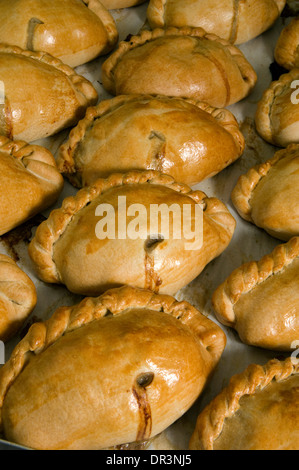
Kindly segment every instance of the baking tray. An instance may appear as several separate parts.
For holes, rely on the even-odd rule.
[[[211,298],[214,291],[233,270],[245,262],[256,260],[269,253],[281,242],[273,238],[260,229],[240,218],[232,205],[230,196],[239,176],[244,173],[254,165],[265,161],[271,157],[277,149],[263,141],[255,132],[254,117],[257,103],[273,79],[272,70],[274,48],[280,32],[289,19],[282,16],[271,29],[259,37],[239,47],[257,72],[258,82],[252,94],[246,99],[228,108],[236,116],[246,140],[246,147],[243,155],[238,161],[215,176],[197,185],[192,189],[200,189],[208,195],[217,197],[225,203],[237,222],[236,230],[229,246],[222,255],[210,263],[198,277],[174,296],[179,300],[187,300],[224,330],[227,337],[227,345],[215,372],[200,397],[186,414],[161,434],[152,440],[149,449],[156,450],[186,450],[199,412],[226,386],[233,375],[242,371],[251,363],[264,364],[273,357],[284,358],[284,354],[244,345],[235,331],[220,324],[215,318],[211,304]],[[76,194],[76,190],[66,180],[63,192],[55,205],[35,218],[0,238],[0,252],[13,257],[21,268],[28,274],[35,284],[38,295],[38,301],[35,309],[19,334],[5,346],[5,360],[8,360],[14,347],[25,334],[33,322],[47,320],[58,307],[78,303],[82,297],[72,294],[63,286],[45,284],[36,277],[27,250],[29,242],[40,222],[49,215],[50,211],[60,206],[65,197]],[[136,34],[145,24],[148,1],[140,6],[111,12],[116,21],[121,41],[131,34]],[[75,70],[90,80],[98,91],[100,101],[111,97],[103,88],[101,82],[101,64],[107,57],[102,57],[88,64],[79,67]],[[69,129],[52,137],[35,142],[46,147],[56,156],[60,146],[68,136]],[[25,449],[0,440],[0,450]]]

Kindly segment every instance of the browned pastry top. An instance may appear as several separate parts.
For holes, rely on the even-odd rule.
[[[215,107],[224,107],[237,102],[246,97],[252,90],[255,85],[257,77],[255,72],[240,50],[218,36],[206,33],[202,28],[170,28],[164,29],[157,28],[152,31],[142,31],[139,35],[133,36],[127,41],[120,42],[117,48],[104,63],[102,67],[102,79],[104,88],[114,95],[138,93],[143,94],[157,94],[195,99],[206,102]]]
[[[79,305],[59,308],[47,322],[34,324],[26,335],[16,347],[10,359],[0,370],[0,405],[3,429],[7,439],[37,449],[98,449],[148,439],[162,431],[182,415],[195,401],[217,363],[225,346],[225,336],[221,329],[186,302],[177,302],[173,297],[156,295],[149,291],[124,287],[110,291],[97,298],[86,298]]]

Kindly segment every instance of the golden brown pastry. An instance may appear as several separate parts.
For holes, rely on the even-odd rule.
[[[84,115],[87,107],[96,104],[98,96],[96,91],[92,84],[82,76],[76,74],[74,70],[55,58],[45,53],[26,51],[20,48],[3,45],[0,45],[0,76],[4,87],[5,97],[4,104],[0,104],[0,133],[10,138],[24,140],[29,142],[50,136],[65,128],[75,125]]]
[[[206,264],[222,253],[229,243],[235,229],[235,221],[224,204],[215,198],[208,198],[202,191],[192,191],[188,186],[178,183],[171,177],[156,171],[137,171],[124,174],[113,174],[109,178],[97,180],[94,185],[80,190],[75,197],[66,198],[60,209],[52,211],[48,219],[41,224],[29,246],[29,253],[34,263],[38,275],[43,281],[51,283],[64,283],[71,292],[86,295],[97,295],[107,289],[125,284],[146,288],[162,293],[173,294],[200,274]]]
[[[0,340],[6,342],[14,336],[22,326],[35,307],[37,302],[37,295],[35,286],[31,280],[17,265],[10,257],[0,254]]]
[[[232,201],[240,216],[246,220],[265,230],[272,236],[281,240],[287,241],[294,236],[299,235],[298,191],[299,183],[298,179],[299,171],[299,145],[295,144],[289,146],[285,149],[275,153],[274,157],[266,162],[256,166],[240,177],[232,193]]]
[[[206,102],[215,107],[224,107],[237,102],[246,97],[252,90],[255,85],[257,77],[255,72],[240,50],[226,41],[214,35],[208,34],[201,28],[184,27],[178,28],[156,29],[152,31],[142,31],[138,36],[133,36],[127,41],[120,42],[118,47],[102,65],[102,79],[104,88],[112,94],[157,94],[195,99]]]
[[[254,38],[270,28],[280,15],[286,3],[286,0],[244,0],[242,1],[222,0],[150,0],[147,12],[148,22],[152,28],[173,26],[180,27],[185,26],[202,27],[209,33],[213,33],[233,43],[240,44],[248,41]]]
[[[118,34],[115,22],[111,15],[99,0],[50,0],[10,0],[0,0],[0,15],[1,19],[0,30],[0,42],[32,51],[44,51],[59,59],[66,64],[73,67],[83,64],[111,51],[118,39]]]
[[[290,144],[299,142],[299,112],[298,99],[299,69],[292,69],[289,73],[281,75],[280,79],[273,82],[270,86],[264,93],[258,104],[255,118],[256,128],[261,137],[268,142],[279,147],[286,147]]]
[[[299,365],[290,358],[283,361],[273,359],[263,366],[252,364],[244,372],[234,376],[227,387],[202,411],[198,418],[195,430],[190,441],[190,450],[299,450],[299,396],[298,392],[299,382]]]
[[[257,262],[249,262],[234,270],[231,274],[215,291],[212,298],[212,303],[218,320],[222,323],[235,329],[244,343],[268,349],[277,350],[292,351],[294,342],[299,339],[299,287],[298,283],[299,273],[299,237],[295,237],[287,243],[276,247],[272,253],[265,256]]]
[[[63,188],[63,178],[57,168],[53,155],[45,148],[35,145],[29,145],[22,141],[12,141],[0,135],[0,235],[2,235],[49,207],[56,201]]]
[[[101,3],[108,9],[119,9],[126,8],[139,5],[145,2],[145,0],[101,0]]]
[[[0,419],[6,439],[31,448],[47,450],[96,450],[132,442],[147,440],[161,432],[186,412],[198,397],[219,360],[226,343],[226,336],[219,327],[186,302],[179,302],[169,296],[156,295],[149,291],[125,287],[109,291],[97,298],[86,298],[79,305],[59,308],[47,322],[33,324],[28,333],[15,349],[10,359],[0,371]]]
[[[120,171],[154,169],[170,175],[181,182],[193,185],[217,173],[240,157],[244,150],[245,142],[235,117],[228,110],[214,108],[204,103],[177,98],[157,97],[142,95],[122,95],[110,100],[103,101],[97,106],[88,109],[85,118],[71,131],[68,141],[61,147],[57,162],[59,170],[67,176],[71,183],[78,187],[92,184],[99,177],[107,177],[111,173]]]
[[[280,35],[276,45],[275,52],[275,59],[277,63],[283,67],[288,70],[299,67],[299,55],[298,51],[299,41],[299,17],[294,17],[288,25],[284,27]]]

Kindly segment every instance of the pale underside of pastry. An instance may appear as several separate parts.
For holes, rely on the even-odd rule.
[[[0,216],[0,235],[4,234],[21,224],[52,205],[57,199],[63,188],[63,178],[57,168],[55,160],[52,154],[45,148],[35,145],[30,145],[22,141],[12,141],[6,138],[0,136],[0,205],[1,209]]]
[[[276,62],[283,67],[288,70],[299,67],[299,52],[298,48],[299,44],[299,17],[294,17],[288,25],[284,27],[280,35],[275,48],[275,54],[274,54]]]
[[[149,23],[152,28],[173,26],[180,27],[186,26],[201,27],[209,33],[216,34],[232,43],[239,44],[246,42],[258,36],[271,27],[280,15],[283,9],[286,4],[286,0],[245,0],[241,1],[225,0],[188,0],[150,0],[147,12],[147,16]]]
[[[275,156],[266,162],[256,166],[249,170],[246,174],[241,176],[232,192],[231,198],[234,205],[240,216],[244,219],[263,229],[275,238],[286,241],[295,236],[299,235],[299,213],[298,209],[299,191],[298,171],[299,169],[299,144],[289,145],[286,149],[275,152]]]
[[[90,61],[101,55],[110,52],[117,42],[118,38],[117,28],[114,19],[99,0],[63,0],[51,0],[51,2],[44,0],[1,0],[0,5],[0,15],[1,19],[0,30],[0,42],[36,52],[41,51],[49,53],[71,67],[75,67]]]
[[[88,109],[86,115],[71,132],[68,141],[61,147],[57,162],[58,168],[77,188],[91,184],[99,177],[106,178],[111,173],[151,169],[163,172],[184,183],[192,185],[214,175],[239,158],[244,150],[245,142],[236,119],[229,110],[214,108],[202,102],[160,96],[132,95],[122,95],[110,100],[103,101],[97,106]]]
[[[0,420],[6,439],[32,448],[48,450],[101,449],[132,442],[147,440],[161,432],[186,412],[198,397],[218,362],[225,347],[226,337],[221,329],[188,303],[176,301],[173,297],[154,294],[148,291],[126,286],[109,291],[97,298],[86,298],[79,304],[72,307],[61,307],[45,323],[35,323],[14,350],[10,359],[0,370]]]
[[[12,338],[20,329],[35,307],[37,302],[37,295],[35,286],[31,280],[18,266],[10,257],[0,254],[0,340],[5,342]]]
[[[295,237],[287,243],[276,247],[272,253],[265,256],[257,262],[249,262],[234,270],[231,274],[215,291],[212,298],[212,302],[218,321],[235,329],[244,343],[255,346],[275,350],[292,351],[294,342],[299,339],[299,288],[298,284],[299,270],[299,237]]]
[[[136,171],[123,174],[113,174],[109,178],[97,180],[94,185],[80,190],[75,197],[65,198],[61,208],[52,211],[48,219],[39,226],[34,237],[29,246],[29,252],[39,277],[46,282],[65,284],[71,292],[87,295],[97,295],[107,289],[126,284],[172,295],[196,277],[212,259],[220,255],[230,242],[235,229],[236,222],[224,204],[216,198],[208,198],[202,191],[192,191],[189,186],[178,183],[171,177],[156,171]],[[190,218],[183,216],[189,213]],[[104,223],[108,227],[101,228]]]
[[[198,418],[195,430],[190,441],[190,450],[298,450],[299,442],[299,396],[298,392],[299,382],[299,364],[290,357],[283,361],[273,359],[263,366],[252,364],[242,373],[234,376],[227,387],[202,411]]]
[[[13,46],[0,45],[0,73],[4,94],[4,103],[0,105],[0,133],[10,138],[31,142],[54,134],[66,128],[77,124],[79,120],[83,118],[87,107],[96,104],[98,97],[96,90],[88,80],[78,74],[71,68],[52,56],[43,52],[32,52]]]
[[[264,93],[258,104],[255,118],[256,128],[261,137],[271,144],[280,147],[286,147],[292,143],[299,143],[299,116],[298,97],[299,69],[295,68],[288,73],[284,74],[276,81],[272,82],[270,86]]]
[[[117,48],[104,63],[102,67],[102,79],[104,88],[112,94],[155,94],[188,98],[206,102],[215,107],[224,107],[237,102],[249,95],[255,85],[257,77],[255,72],[240,50],[223,39],[215,35],[206,33],[202,28],[193,28],[189,27],[179,28],[169,28],[164,29],[157,28],[152,31],[143,30],[139,35],[133,36],[127,41],[120,42]]]
[[[126,8],[136,6],[141,4],[145,2],[145,0],[101,0],[101,3],[109,10]]]

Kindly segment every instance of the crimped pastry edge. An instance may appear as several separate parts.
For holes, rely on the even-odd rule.
[[[295,153],[299,152],[299,144],[290,144],[287,148],[277,151],[272,158],[263,163],[253,167],[245,174],[240,176],[231,194],[231,200],[239,215],[245,220],[254,224],[251,214],[252,209],[250,203],[254,191],[262,178],[266,177],[269,171],[281,160],[293,152]]]
[[[274,56],[275,59],[278,64],[288,70],[292,70],[295,66],[296,54],[298,46],[299,38],[299,17],[294,17],[288,25],[284,27],[281,32],[275,47]],[[290,41],[293,35],[298,37],[298,42],[293,44]]]
[[[19,140],[14,141],[4,136],[0,136],[0,152],[17,159],[28,171],[43,180],[47,179],[47,181],[57,186],[57,191],[62,190],[63,184],[63,178],[57,167],[55,159],[51,152],[47,149],[38,145],[29,144],[25,141]]]
[[[156,28],[151,31],[147,30],[143,30],[137,35],[132,36],[129,41],[121,41],[116,49],[102,65],[102,80],[104,88],[113,95],[115,95],[115,91],[113,75],[114,69],[125,53],[146,43],[162,37],[181,36],[188,36],[200,38],[205,38],[209,40],[217,42],[228,48],[229,52],[236,62],[238,66],[244,82],[247,83],[249,91],[254,87],[257,78],[256,73],[243,54],[240,49],[223,39],[214,34],[207,33],[203,28],[185,27],[178,27]]]
[[[264,256],[258,261],[254,261],[246,263],[233,271],[230,275],[215,291],[212,297],[212,303],[217,319],[223,324],[229,326],[234,327],[236,319],[234,308],[241,296],[250,292],[257,286],[261,284],[272,276],[281,272],[289,266],[293,261],[299,257],[299,237],[294,237],[286,243],[279,245],[269,254]]]
[[[68,177],[72,184],[77,187],[82,187],[78,183],[75,174],[79,168],[77,163],[75,154],[77,146],[83,141],[87,130],[91,127],[94,122],[110,112],[128,103],[141,100],[182,101],[190,104],[200,109],[215,118],[216,122],[226,130],[231,135],[239,149],[238,154],[241,155],[244,149],[245,141],[240,129],[237,121],[233,114],[228,110],[224,108],[215,108],[204,102],[191,99],[175,97],[171,97],[160,95],[147,95],[134,94],[130,95],[119,95],[111,99],[101,101],[98,105],[87,109],[85,117],[80,121],[76,127],[72,129],[67,140],[60,148],[57,160],[57,164],[59,171]]]
[[[119,36],[117,28],[115,21],[108,8],[99,0],[83,0],[83,2],[86,6],[89,9],[100,19],[106,31],[107,35],[107,45],[101,52],[101,56],[111,51],[117,42]]]
[[[16,286],[13,292],[13,297],[7,298],[9,302],[24,306],[27,310],[31,312],[35,306],[37,302],[37,295],[35,286],[33,282],[30,278],[17,264],[12,258],[4,254],[0,254],[0,293],[3,291],[1,283],[3,279],[7,287],[7,283],[15,284]],[[24,296],[20,297],[19,295],[18,285],[24,285],[26,288],[26,302],[24,302]],[[9,270],[9,274],[7,274],[7,267]]]
[[[271,115],[274,107],[274,102],[276,97],[280,95],[285,88],[289,89],[292,82],[299,79],[299,68],[295,68],[291,70],[291,71],[280,76],[278,80],[274,81],[270,84],[269,88],[265,90],[260,101],[258,103],[256,112],[255,117],[255,123],[256,129],[259,135],[267,142],[276,146],[281,147],[277,141],[273,132],[272,125],[272,119]]]
[[[189,450],[214,450],[214,443],[221,433],[225,424],[225,420],[233,416],[238,410],[240,406],[239,402],[242,397],[248,395],[253,395],[256,391],[261,390],[268,386],[274,380],[280,382],[290,377],[299,373],[299,363],[295,362],[290,357],[283,361],[277,359],[273,359],[263,366],[254,364],[250,365],[245,371],[232,377],[228,386],[205,407],[198,417],[195,429],[189,443]]]
[[[99,320],[108,314],[118,315],[130,308],[148,309],[166,313],[175,317],[191,329],[198,338],[202,346],[208,351],[215,366],[219,359],[226,344],[226,336],[218,325],[203,315],[194,307],[186,301],[177,301],[173,296],[156,294],[148,290],[124,285],[120,288],[110,289],[100,296],[84,298],[80,303],[70,307],[59,307],[50,318],[43,322],[38,322],[33,324],[26,335],[14,349],[9,360],[0,370],[0,430],[2,426],[2,409],[5,396],[9,388],[17,377],[23,370],[32,354],[39,355],[66,333],[73,331],[93,321]]]
[[[23,49],[17,46],[11,46],[3,44],[0,44],[0,53],[13,54],[19,55],[35,60],[53,67],[61,72],[68,77],[77,92],[85,99],[86,103],[93,104],[97,103],[98,97],[97,92],[91,82],[81,75],[78,75],[73,68],[63,63],[60,59],[56,58],[49,54],[44,52],[35,52]]]
[[[202,206],[205,212],[217,226],[219,233],[232,236],[236,224],[235,220],[226,207],[221,201],[216,198],[209,198],[201,191],[193,191],[188,185],[176,182],[171,176],[166,175],[154,170],[149,170],[145,171],[133,171],[126,173],[116,173],[112,174],[106,179],[102,178],[98,179],[92,186],[84,188],[78,191],[76,195],[68,197],[63,201],[61,208],[53,210],[47,220],[41,223],[37,230],[34,238],[30,243],[28,248],[30,257],[34,263],[38,275],[43,281],[51,283],[62,283],[62,280],[53,260],[53,248],[55,244],[62,235],[75,214],[82,209],[94,199],[110,188],[130,184],[157,184],[165,186],[190,197],[198,204]]]

